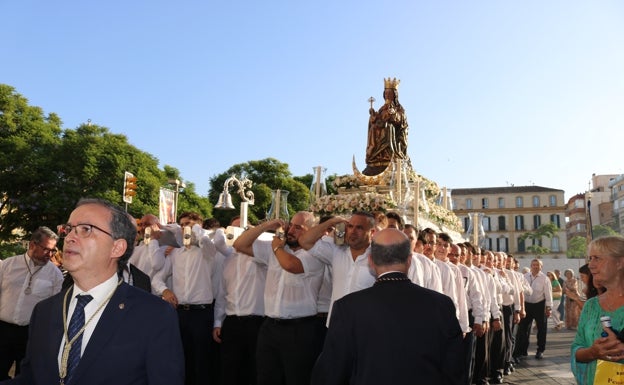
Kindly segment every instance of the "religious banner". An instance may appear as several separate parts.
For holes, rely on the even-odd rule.
[[[177,222],[176,213],[175,191],[161,187],[159,197],[159,220],[161,224],[168,224]]]

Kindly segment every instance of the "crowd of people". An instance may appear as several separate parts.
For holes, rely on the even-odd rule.
[[[468,242],[455,243],[448,234],[405,224],[399,214],[356,212],[347,217],[316,218],[312,212],[298,212],[287,222],[275,218],[250,227],[230,241],[218,222],[189,211],[181,214],[177,224],[160,224],[153,214],[134,219],[117,207],[103,200],[82,200],[56,233],[44,226],[33,233],[27,252],[0,262],[0,376],[1,384],[87,383],[204,384],[356,384],[402,383],[477,384],[501,383],[532,350],[536,359],[544,358],[549,317],[556,328],[579,329],[573,348],[573,370],[579,379],[594,378],[597,359],[615,362],[624,358],[624,345],[617,338],[624,321],[620,256],[624,256],[622,239],[595,240],[590,247],[590,263],[579,271],[586,290],[581,294],[573,271],[567,269],[561,282],[558,271],[543,273],[541,260],[533,259],[527,273],[520,272],[518,260],[505,252],[482,249]],[[612,317],[613,330],[600,342],[594,342],[602,329],[595,320],[606,313]],[[531,332],[535,324],[537,338],[534,349],[529,349]],[[345,234],[335,238],[336,226],[345,225]],[[56,243],[63,238],[63,252],[58,252]],[[15,364],[15,379],[7,374]]]

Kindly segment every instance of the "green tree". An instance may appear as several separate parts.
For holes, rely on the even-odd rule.
[[[609,226],[601,225],[596,225],[592,227],[593,231],[593,239],[604,236],[609,236],[618,235],[618,233],[610,227]]]
[[[584,258],[587,254],[587,238],[580,236],[574,236],[568,243],[568,247],[566,253],[567,257],[572,258]]]
[[[525,241],[530,238],[533,242],[533,244],[527,247],[527,251],[531,252],[537,255],[538,257],[542,255],[550,252],[550,249],[541,245],[542,239],[545,238],[551,239],[559,230],[559,229],[555,223],[551,222],[542,225],[532,232],[525,233],[519,237],[520,240]]]
[[[180,174],[179,170],[169,165],[164,165],[164,172],[166,176],[166,181],[178,179],[184,187],[179,188],[178,203],[178,215],[184,212],[191,211],[201,214],[203,218],[208,218],[212,216],[213,205],[208,198],[198,195],[195,190],[195,184],[189,181],[184,181]],[[168,183],[165,187],[175,191],[175,186]]]
[[[61,121],[55,114],[44,115],[40,108],[29,106],[27,99],[16,93],[13,87],[0,84],[0,230],[0,241],[13,241],[21,235],[14,230],[23,229],[28,233],[40,225],[53,225],[56,214],[54,193],[50,193],[49,186],[56,185],[59,172],[53,166],[60,145]]]
[[[57,167],[64,172],[57,187],[67,199],[70,209],[75,203],[77,198],[85,196],[103,198],[120,205],[124,205],[122,198],[123,192],[124,172],[129,171],[137,177],[137,189],[132,204],[128,204],[128,212],[136,217],[146,212],[157,212],[159,187],[165,182],[165,175],[158,167],[158,160],[153,156],[140,150],[128,143],[126,135],[110,133],[107,128],[89,124],[83,124],[75,130],[68,130],[64,132],[63,142],[59,154],[72,154],[71,158],[63,155],[58,157]]]
[[[266,218],[267,213],[270,208],[272,195],[271,191],[277,189],[289,191],[288,202],[289,212],[291,216],[297,211],[306,210],[309,206],[309,187],[294,178],[289,170],[288,165],[273,158],[266,159],[237,164],[231,167],[225,172],[212,177],[210,181],[210,189],[209,198],[211,202],[217,202],[220,194],[223,190],[226,179],[234,175],[239,180],[246,176],[254,183],[250,190],[254,193],[255,203],[249,206],[248,216],[250,223],[255,223]],[[239,211],[241,199],[238,193],[237,185],[229,189],[232,197],[232,201],[236,209],[231,211],[227,210],[214,210],[213,216],[220,221],[222,225],[227,226],[234,217],[239,215]]]
[[[327,177],[326,182],[327,193],[330,194],[336,194],[338,193],[337,189],[334,188],[333,183],[337,176],[337,174],[332,174]]]
[[[124,135],[110,133],[107,128],[96,125],[84,124],[75,129],[61,129],[62,121],[54,114],[44,115],[41,108],[29,106],[27,99],[15,92],[14,88],[0,83],[0,242],[11,242],[28,235],[38,227],[44,225],[54,229],[56,225],[65,221],[78,200],[83,197],[103,198],[123,206],[122,193],[125,171],[132,172],[137,178],[137,193],[128,207],[129,213],[137,217],[147,213],[158,213],[160,187],[166,185],[169,175],[181,180],[178,170],[165,165],[165,171],[158,169],[158,160],[152,155],[132,146]],[[189,182],[180,195],[180,210],[193,210],[207,216],[211,214],[212,207],[208,199],[197,195],[193,184]]]

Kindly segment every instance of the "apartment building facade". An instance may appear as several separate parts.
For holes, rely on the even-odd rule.
[[[568,219],[566,225],[568,243],[573,238],[578,236],[583,237],[590,238],[589,230],[591,225],[588,214],[587,208],[588,194],[586,193],[581,193],[575,195],[568,200],[566,208],[566,216]]]
[[[618,179],[618,175],[612,174],[596,175],[594,172],[591,179],[591,187],[588,191],[576,194],[568,200],[566,209],[567,223],[566,225],[568,242],[576,236],[586,237],[589,241],[592,237],[591,227],[598,225],[604,225],[612,228],[616,228],[613,209],[614,204],[613,199],[613,190],[609,185]]]
[[[566,204],[563,190],[537,186],[509,186],[505,187],[467,188],[452,188],[453,211],[462,222],[467,239],[472,239],[468,231],[471,226],[471,218],[478,216],[483,227],[483,235],[480,239],[480,245],[494,251],[503,251],[522,258],[535,256],[526,249],[534,242],[548,248],[551,252],[541,257],[565,258],[567,247],[566,226],[565,222],[566,214]],[[550,239],[545,238],[533,241],[528,238],[525,242],[520,238],[523,234],[534,231],[542,225],[550,222],[555,223],[560,230]]]
[[[613,227],[619,234],[624,235],[624,174],[622,174],[613,179],[609,184],[609,186],[611,197],[612,209]]]

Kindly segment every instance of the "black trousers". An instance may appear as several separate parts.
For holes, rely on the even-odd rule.
[[[177,311],[185,358],[185,385],[211,385],[215,373],[211,373],[214,356],[211,352],[213,338],[212,340],[213,321],[214,313],[212,304],[205,305],[194,305],[190,307],[179,304]]]
[[[489,366],[490,376],[502,375],[502,372],[504,368],[504,338],[505,326],[503,320],[501,320],[501,329],[497,331],[490,330],[490,347]],[[490,319],[490,325],[493,325],[493,319]]]
[[[547,319],[545,315],[545,300],[535,303],[531,303],[525,302],[526,317],[519,324],[516,336],[516,345],[514,351],[514,356],[516,357],[526,355],[528,354],[529,339],[533,320],[535,320],[537,327],[537,352],[544,352],[546,345]]]
[[[466,334],[463,340],[463,349],[465,356],[465,364],[464,362],[466,368],[464,372],[465,374],[463,383],[467,385],[471,385],[473,376],[475,363],[476,337],[473,329],[472,331]],[[472,314],[472,310],[469,310],[468,317],[470,326],[474,325],[474,318]]]
[[[476,337],[475,361],[473,377],[473,382],[478,384],[483,382],[487,379],[489,372],[489,345],[491,329],[491,324],[490,329],[480,337]]]
[[[258,335],[260,327],[264,320],[264,316],[243,316],[227,315],[224,321],[221,330],[221,385],[245,385],[256,384],[256,354]]]
[[[8,374],[10,369],[15,361],[16,367],[15,375],[17,375],[20,371],[20,365],[21,361],[24,357],[28,338],[28,326],[22,326],[0,321],[0,380],[10,379]]]
[[[514,340],[513,335],[513,331],[514,323],[513,325],[514,305],[512,304],[510,305],[503,305],[503,316],[502,320],[504,329],[504,358],[505,366],[512,361],[513,348]]]
[[[327,332],[327,326],[326,328],[327,320],[327,313],[317,313],[316,326],[317,338],[316,336],[317,343],[316,347],[317,359],[323,349],[325,339]]]
[[[309,385],[311,372],[318,355],[317,348],[317,317],[315,316],[286,320],[266,318],[260,328],[256,355],[257,361],[258,385]]]

